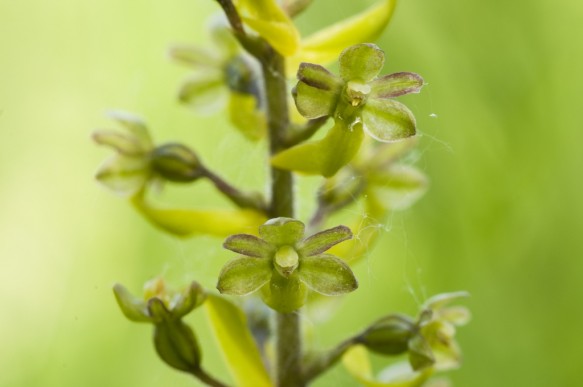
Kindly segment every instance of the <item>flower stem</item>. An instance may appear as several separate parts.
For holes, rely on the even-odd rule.
[[[201,368],[198,369],[193,371],[192,372],[193,377],[194,376],[206,385],[214,387],[227,387],[227,385],[219,381],[207,373]]]
[[[287,142],[287,135],[290,125],[288,113],[288,95],[285,75],[284,58],[272,49],[261,60],[266,91],[267,101],[268,125],[270,145],[270,153],[274,154],[288,147]],[[300,320],[299,313],[278,313],[276,328],[276,374],[278,387],[299,387],[304,386],[301,364],[302,354],[302,346]],[[286,171],[271,167],[271,200],[269,211],[270,217],[294,217],[293,177],[290,171]]]

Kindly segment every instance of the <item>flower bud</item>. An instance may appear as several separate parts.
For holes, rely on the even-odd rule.
[[[174,143],[170,143],[155,148],[151,155],[152,169],[163,177],[164,179],[175,182],[190,182],[195,180],[202,176],[203,171],[201,163],[195,153],[189,148],[181,144]]]
[[[200,349],[197,341],[192,329],[185,324],[180,320],[166,321],[155,325],[154,334],[154,342],[156,350],[161,359],[172,368],[187,372],[195,372],[200,369],[201,356]]]
[[[408,343],[415,332],[415,324],[409,317],[397,314],[393,314],[385,317],[379,320],[367,329],[361,336],[361,343],[374,352],[385,355],[397,355],[408,351]]]

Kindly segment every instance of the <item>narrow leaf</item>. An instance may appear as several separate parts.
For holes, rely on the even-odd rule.
[[[220,346],[230,372],[237,386],[246,387],[270,387],[272,384],[264,367],[258,350],[248,329],[245,315],[239,308],[224,298],[214,295],[209,295],[204,305],[214,335]]]
[[[288,61],[288,68],[292,69],[296,69],[301,62],[307,62],[321,64],[323,65],[335,61],[343,50],[348,46],[361,43],[374,41],[382,32],[390,21],[397,0],[382,0],[361,13],[332,25],[302,40],[299,51],[292,57]]]

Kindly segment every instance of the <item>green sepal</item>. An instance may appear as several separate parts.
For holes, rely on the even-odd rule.
[[[197,340],[191,328],[180,320],[175,320],[156,324],[154,330],[154,344],[159,357],[169,366],[178,370],[191,373],[200,369],[201,354]]]
[[[288,149],[273,156],[270,163],[275,167],[287,170],[291,170],[314,175],[321,175],[325,177],[331,177],[341,168],[350,162],[358,151],[363,140],[363,133],[362,124],[358,123],[354,124],[351,128],[345,125],[343,121],[336,120],[335,124],[323,139],[318,141],[302,144]]]
[[[275,271],[270,282],[265,285],[261,288],[261,296],[263,300],[268,306],[277,311],[283,313],[290,313],[300,308],[305,304],[307,296],[307,287],[300,281],[296,270],[289,278],[282,277],[277,271]]]
[[[224,83],[224,77],[221,71],[215,69],[212,71],[208,71],[191,78],[184,82],[179,91],[178,97],[181,102],[196,110],[206,112],[210,110],[216,109],[224,104],[228,94],[228,90]]]
[[[400,72],[384,76],[376,79],[370,83],[371,89],[370,98],[393,98],[412,93],[419,93],[424,84],[423,78],[419,74],[408,72]]]
[[[351,239],[353,235],[351,231],[348,227],[341,225],[330,229],[322,231],[313,235],[299,243],[297,247],[299,253],[303,256],[311,256],[323,253],[335,245],[344,241]]]
[[[364,124],[364,129],[370,136],[379,141],[384,142],[390,142],[399,140],[416,135],[416,123],[414,115],[406,106],[399,102],[388,99],[375,99],[369,98],[362,110],[362,120]]]
[[[221,296],[209,294],[205,307],[212,331],[220,346],[222,354],[226,361],[227,366],[234,379],[235,385],[243,387],[272,387],[269,376],[264,366],[259,352],[249,331],[245,315],[239,307]]]
[[[420,170],[412,166],[402,164],[398,165],[394,165],[384,170],[372,173],[368,177],[370,185],[367,194],[367,199],[373,200],[377,200],[386,208],[390,210],[403,210],[410,207],[413,204],[426,192],[428,185],[428,179]]]
[[[419,332],[410,339],[408,343],[409,355],[409,361],[413,370],[417,371],[432,366],[435,362],[435,358],[431,348],[426,339]]]
[[[96,143],[114,148],[120,154],[127,156],[143,156],[146,152],[138,142],[137,138],[133,135],[129,133],[104,130],[100,130],[92,133],[92,138]]]
[[[369,82],[377,76],[382,69],[384,64],[384,53],[377,45],[369,43],[364,43],[351,46],[345,49],[341,54],[339,58],[340,76],[347,82],[353,80],[362,81],[366,83]]]
[[[113,289],[116,300],[124,315],[130,320],[136,322],[152,322],[152,318],[149,314],[146,301],[145,301],[134,296],[121,284],[116,284]]]
[[[335,61],[343,50],[348,46],[361,43],[374,41],[378,37],[388,24],[392,15],[397,0],[382,0],[362,12],[347,19],[341,21],[319,31],[302,40],[300,49],[294,57],[288,59],[288,68],[295,69],[302,62],[325,64]]]
[[[108,112],[108,116],[112,119],[116,121],[121,125],[134,136],[136,141],[142,149],[146,150],[153,147],[153,143],[148,130],[143,120],[136,116],[127,112],[117,111]]]
[[[273,268],[271,259],[244,257],[234,259],[228,262],[222,269],[218,281],[217,288],[222,294],[236,295],[240,296],[252,293],[260,288],[269,281],[272,275]]]
[[[340,79],[321,66],[309,63],[301,63],[297,75],[299,82],[292,91],[296,106],[301,115],[309,119],[313,119],[332,114],[334,112],[342,87],[342,83]]]
[[[152,317],[152,321],[156,324],[161,323],[165,321],[171,321],[175,319],[171,312],[167,307],[163,300],[157,297],[152,297],[147,302],[147,307],[149,315]]]
[[[150,165],[148,160],[143,157],[129,157],[121,155],[116,155],[106,160],[100,167],[95,177],[99,182],[115,192],[123,196],[129,196],[134,194],[143,188],[149,180],[151,176]]]
[[[196,46],[174,46],[169,51],[169,56],[177,62],[190,67],[209,69],[216,69],[222,66],[223,59],[217,54],[217,50],[212,50],[203,48]]]
[[[443,293],[435,295],[426,300],[422,308],[423,309],[437,310],[444,307],[453,301],[462,298],[466,298],[471,295],[466,291],[459,291],[457,292]]]
[[[318,256],[303,257],[298,269],[299,279],[311,289],[323,295],[333,296],[352,292],[358,288],[358,283],[350,267],[343,261],[332,255],[323,254]]]
[[[361,336],[359,341],[369,349],[370,351],[385,355],[398,355],[408,351],[408,342],[414,333],[416,328],[414,321],[407,316],[398,314],[393,314],[380,319],[371,325]]]
[[[259,227],[259,234],[262,239],[271,244],[279,247],[280,246],[288,245],[295,246],[296,243],[303,238],[305,227],[302,222],[291,218],[280,217],[271,219]]]
[[[264,240],[253,235],[245,234],[236,234],[228,237],[223,244],[224,248],[237,253],[251,257],[262,258],[271,258],[275,252],[275,248]]]
[[[143,191],[132,197],[132,203],[137,210],[148,220],[155,226],[163,230],[180,237],[189,237],[199,234],[204,234],[225,237],[230,235],[248,231],[256,230],[258,226],[265,221],[265,216],[257,211],[247,209],[233,210],[206,210],[184,209],[173,209],[157,208],[153,206],[145,200]]]
[[[206,300],[206,293],[200,284],[196,282],[193,282],[172,300],[169,306],[172,314],[173,318],[180,318],[186,315],[199,306]]]

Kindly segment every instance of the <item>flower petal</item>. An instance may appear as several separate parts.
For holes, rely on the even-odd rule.
[[[397,0],[381,0],[362,12],[354,16],[334,24],[315,33],[302,40],[300,50],[292,57],[288,61],[288,68],[295,69],[302,62],[308,62],[322,64],[326,64],[335,61],[343,50],[348,46],[360,43],[374,41],[381,33],[387,25],[391,18]]]
[[[148,220],[155,226],[180,237],[188,237],[199,234],[204,234],[224,237],[243,232],[250,232],[254,230],[265,221],[265,216],[262,214],[253,210],[244,209],[236,210],[207,210],[185,209],[174,209],[158,208],[151,205],[144,199],[143,194],[138,194],[132,198],[132,203],[137,210]]]
[[[103,184],[117,193],[124,196],[132,195],[142,189],[149,179],[151,174],[148,162],[144,158],[140,157],[114,156],[103,163],[96,174],[96,179]]]
[[[285,278],[275,271],[270,282],[261,289],[261,295],[262,299],[269,307],[282,313],[290,313],[300,308],[305,304],[307,296],[307,288],[299,279],[298,275],[294,272],[290,277]]]
[[[340,79],[321,66],[308,63],[301,63],[297,76],[300,81],[292,91],[296,106],[298,110],[304,117],[311,119],[333,114],[342,88],[342,83]]]
[[[269,243],[279,247],[284,245],[295,246],[296,243],[303,238],[305,227],[301,221],[289,218],[279,217],[279,218],[270,219],[266,223],[259,227],[259,233],[260,237]]]
[[[379,201],[385,208],[392,210],[403,210],[408,208],[416,202],[426,192],[428,185],[428,179],[420,170],[412,166],[402,164],[392,166],[386,170],[372,173],[367,177],[370,184],[370,190],[369,195],[374,193],[375,199]]]
[[[108,113],[108,116],[116,121],[124,127],[128,131],[135,136],[135,140],[139,145],[139,147],[145,151],[147,151],[153,148],[153,143],[148,130],[144,122],[138,117],[129,113],[120,111],[113,111]]]
[[[136,322],[151,322],[152,320],[148,312],[147,305],[145,301],[133,296],[122,284],[116,284],[113,289],[116,300],[124,315],[130,320]]]
[[[281,169],[292,170],[308,174],[319,175],[326,177],[331,177],[341,168],[350,162],[358,151],[363,139],[363,135],[362,124],[358,123],[354,124],[351,129],[346,126],[343,121],[337,120],[326,136],[321,140],[302,144],[288,149],[275,155],[271,160],[272,165]]]
[[[131,156],[139,156],[146,153],[144,149],[140,145],[136,137],[128,133],[117,132],[113,131],[100,131],[93,132],[92,137],[95,142],[101,145],[105,145],[113,148],[118,152],[124,155]]]
[[[430,346],[424,337],[419,333],[412,337],[409,341],[409,361],[413,369],[416,371],[432,366],[435,362],[435,358]]]
[[[223,268],[220,273],[217,288],[220,293],[240,296],[252,293],[268,282],[272,275],[272,263],[270,259],[242,257],[244,258],[237,258],[228,262]]]
[[[334,256],[322,254],[324,255],[304,257],[300,260],[300,265],[298,269],[300,280],[313,290],[322,294],[332,296],[351,292],[358,288],[358,283],[351,269],[345,262]]]
[[[217,69],[212,71],[205,71],[204,74],[200,74],[195,77],[188,79],[182,86],[179,91],[179,100],[200,112],[210,113],[216,110],[225,104],[227,97],[227,88],[224,83],[224,78],[222,73]]]
[[[362,43],[346,48],[341,54],[339,58],[340,71],[340,75],[346,82],[353,80],[368,82],[372,80],[382,70],[384,63],[384,53],[379,47],[374,44],[368,43]]]
[[[331,248],[333,246],[339,243],[352,238],[352,232],[348,227],[341,225],[330,229],[319,232],[304,240],[298,245],[298,252],[306,257],[320,254]]]
[[[408,72],[398,72],[400,73],[395,73],[382,77],[376,79],[370,83],[371,89],[370,98],[392,98],[411,93],[419,93],[424,84],[423,78],[419,74]]]
[[[223,245],[224,248],[243,255],[260,258],[271,258],[275,252],[275,248],[264,240],[252,235],[246,234],[239,234],[230,236],[226,239]]]
[[[456,291],[458,292],[443,293],[435,295],[426,300],[423,306],[423,309],[437,310],[445,306],[456,299],[469,297],[471,295],[466,291]]]
[[[370,136],[379,141],[384,142],[390,142],[399,140],[410,137],[416,134],[416,122],[412,112],[404,105],[396,101],[387,99],[369,99],[362,110],[362,120],[364,125],[364,129]]]
[[[179,318],[184,316],[189,313],[194,309],[199,306],[204,302],[206,298],[206,294],[204,290],[201,285],[196,282],[192,282],[175,300],[171,303],[170,308],[172,313],[175,318]]]
[[[175,46],[170,49],[169,54],[171,58],[180,63],[195,68],[215,69],[222,66],[224,60],[218,55],[216,50],[211,50],[196,46]]]
[[[250,94],[242,93],[231,90],[229,94],[229,117],[233,125],[248,139],[252,141],[256,141],[265,137],[267,125],[266,116],[264,112],[258,108],[256,96]]]

